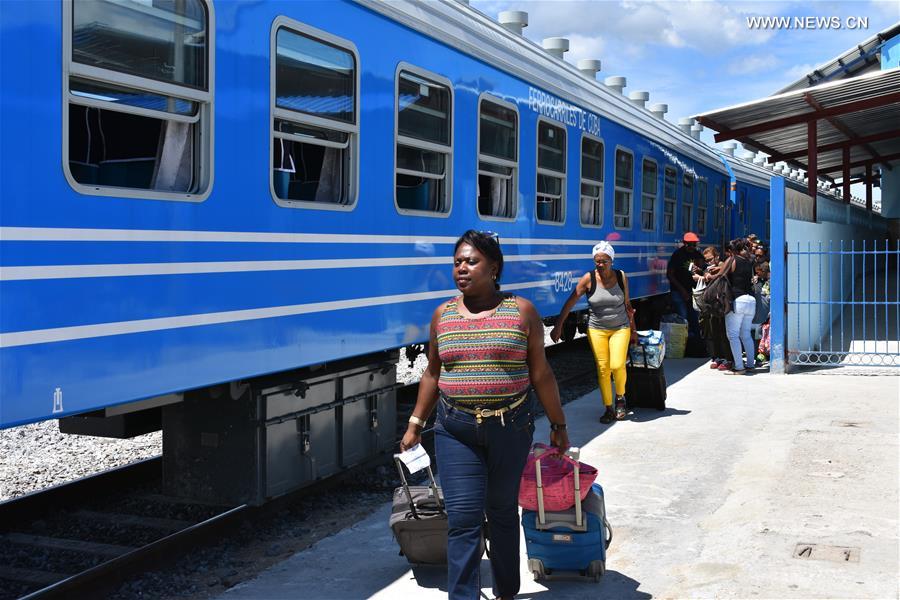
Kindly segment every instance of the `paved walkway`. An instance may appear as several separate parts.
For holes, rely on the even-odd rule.
[[[738,379],[707,369],[705,361],[666,360],[669,399],[667,411],[639,410],[630,420],[607,426],[600,424],[597,392],[565,406],[573,443],[582,447],[582,460],[598,466],[615,535],[607,563],[608,572],[599,584],[576,581],[532,582],[524,562],[521,598],[558,599],[611,598],[898,598],[898,408],[900,377],[872,377],[758,374]],[[266,571],[257,579],[228,590],[222,600],[253,598],[356,599],[446,599],[445,575],[440,568],[410,568],[398,553],[387,526],[388,504],[369,518]],[[488,562],[483,560],[484,597],[491,597]],[[546,419],[538,423],[536,440],[548,438]],[[818,544],[807,552],[798,544]],[[847,562],[842,548],[853,548]]]

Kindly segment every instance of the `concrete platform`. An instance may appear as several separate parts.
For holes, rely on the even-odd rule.
[[[574,599],[597,598],[898,598],[898,408],[900,377],[873,377],[758,374],[732,378],[708,369],[704,360],[666,360],[670,407],[664,412],[641,409],[626,421],[607,426],[599,423],[600,401],[597,392],[565,406],[573,444],[581,446],[583,460],[599,467],[614,535],[604,578],[599,584],[577,581],[532,582],[522,552],[523,584],[520,598]],[[441,568],[410,568],[398,553],[387,526],[389,508],[388,503],[372,516],[223,594],[223,600],[270,598],[341,599],[446,598],[445,574]],[[483,560],[484,597],[491,598],[489,565]],[[546,419],[538,423],[536,441],[548,439]],[[797,544],[818,544],[809,550]]]

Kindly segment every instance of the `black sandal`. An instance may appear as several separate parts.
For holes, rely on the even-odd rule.
[[[605,411],[603,415],[599,419],[601,423],[606,424],[612,423],[616,418],[616,414],[611,406],[607,406]]]
[[[615,416],[616,420],[624,420],[626,416],[627,412],[626,407],[626,401],[624,396],[617,396],[615,403]]]

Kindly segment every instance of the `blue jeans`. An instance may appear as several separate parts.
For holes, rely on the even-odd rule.
[[[474,600],[480,597],[481,534],[483,521],[487,515],[494,596],[514,596],[520,588],[520,546],[519,517],[517,500],[520,478],[533,439],[534,423],[531,400],[527,399],[523,404],[504,414],[505,426],[497,416],[485,420],[478,426],[474,416],[439,401],[437,418],[434,430],[438,468],[449,519],[448,546],[448,595],[451,600]]]
[[[741,345],[742,343],[749,364],[754,364],[756,354],[755,347],[751,333],[752,322],[755,312],[756,299],[751,295],[745,293],[734,300],[733,310],[725,315],[726,332],[734,359],[734,370],[742,370],[745,366],[741,354]]]
[[[687,320],[688,326],[689,336],[699,338],[700,334],[699,317],[697,312],[693,307],[692,302],[685,302],[684,298],[676,291],[671,291],[670,294],[673,306],[676,313]]]

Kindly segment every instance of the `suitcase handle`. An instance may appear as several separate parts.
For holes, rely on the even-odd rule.
[[[418,514],[410,491],[403,464],[398,455],[394,454],[394,460],[400,476],[402,486],[406,495],[408,503],[412,516],[417,520],[421,518]],[[429,465],[426,469],[429,476],[430,486],[434,495],[438,508],[443,511],[446,511],[445,504],[441,498],[431,466]]]
[[[535,474],[537,493],[538,515],[538,524],[540,529],[545,529],[557,524],[553,523],[547,524],[544,502],[540,458],[548,450],[542,447],[536,447],[532,450],[535,456]],[[580,453],[580,449],[576,447],[570,447],[564,454],[573,460],[575,497],[576,528],[586,527],[583,521],[580,479],[580,467],[579,463]]]

